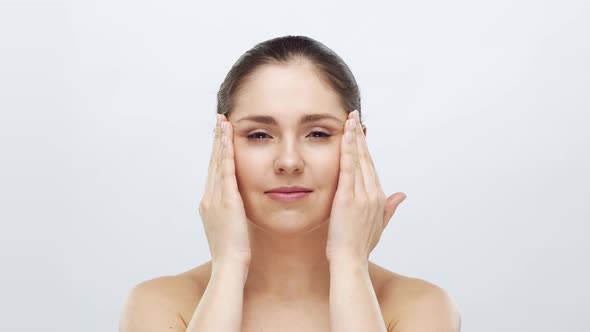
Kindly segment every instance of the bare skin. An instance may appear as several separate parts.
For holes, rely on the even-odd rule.
[[[367,261],[368,255],[355,255],[356,251],[334,244],[329,263],[327,245],[330,234],[350,240],[349,233],[358,236],[367,228],[353,229],[329,233],[335,226],[356,226],[347,214],[341,213],[335,221],[347,220],[336,224],[328,222],[338,185],[345,182],[339,180],[345,122],[350,115],[343,110],[335,92],[319,78],[313,67],[305,63],[293,63],[286,65],[270,65],[260,68],[252,75],[236,100],[236,108],[226,119],[231,126],[225,130],[229,152],[235,146],[235,155],[228,152],[222,160],[235,160],[235,174],[231,163],[226,181],[235,177],[237,182],[221,189],[233,192],[235,201],[239,190],[249,223],[245,223],[245,214],[235,209],[219,209],[201,216],[205,225],[216,231],[227,231],[218,238],[213,230],[207,233],[213,260],[178,275],[162,277],[143,282],[132,290],[122,313],[120,331],[127,332],[220,330],[235,331],[240,327],[242,331],[330,331],[330,325],[337,330],[358,330],[358,326],[373,324],[371,331],[458,331],[460,324],[458,312],[444,290],[423,280],[401,276]],[[306,186],[313,190],[308,198],[293,204],[282,204],[269,199],[265,192],[271,188],[286,185]],[[346,258],[364,258],[362,275],[359,279]],[[247,275],[235,258],[249,251]],[[331,115],[307,123],[300,121],[309,113]],[[359,138],[366,136],[366,129],[355,126]],[[258,122],[246,119],[266,115],[266,121]],[[220,199],[209,199],[208,211]],[[371,250],[369,246],[351,246]],[[394,208],[385,219],[391,218]],[[274,119],[269,125],[268,116]],[[381,217],[381,207],[376,215]]]
[[[329,307],[328,296],[309,295],[287,303],[269,294],[244,291],[242,332],[257,331],[330,331],[328,313]],[[145,293],[150,293],[154,295],[143,297],[144,316],[160,316],[170,328],[168,331],[185,331],[206,288],[211,274],[211,260],[192,269],[176,275],[159,277],[144,282],[137,286]],[[439,294],[446,295],[442,289],[424,280],[402,276],[370,262],[369,267],[370,276],[388,331],[399,331],[399,323],[402,316],[408,319],[408,310],[419,305],[421,299],[435,296]],[[167,318],[163,313],[163,307],[170,308]],[[421,319],[427,319],[426,315]]]

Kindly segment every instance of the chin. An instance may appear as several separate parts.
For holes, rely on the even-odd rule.
[[[314,209],[309,209],[297,210],[282,210],[271,212],[264,209],[252,215],[247,213],[248,219],[259,228],[265,231],[279,235],[285,236],[302,234],[313,231],[326,224],[329,216],[321,216],[316,214],[311,215],[307,212]]]

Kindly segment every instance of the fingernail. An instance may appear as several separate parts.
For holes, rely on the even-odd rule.
[[[222,122],[221,125],[222,133],[225,134],[227,130],[226,127],[227,126],[225,122]]]
[[[354,111],[354,116],[356,120],[360,122],[359,113],[359,111],[357,110]]]

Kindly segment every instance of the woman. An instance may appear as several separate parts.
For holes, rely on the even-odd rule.
[[[179,275],[162,277],[140,283],[130,292],[121,317],[120,330],[125,332],[168,331],[460,331],[460,317],[456,307],[444,290],[425,281],[396,274],[370,262],[368,258],[397,207],[406,198],[402,192],[386,197],[382,190],[365,142],[366,128],[360,121],[360,93],[353,75],[342,59],[321,43],[304,36],[288,36],[265,41],[246,52],[233,66],[221,86],[218,96],[217,122],[205,193],[199,207],[211,254],[212,260]]]

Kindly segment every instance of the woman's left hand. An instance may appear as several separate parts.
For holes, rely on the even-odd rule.
[[[343,258],[368,262],[369,254],[376,246],[384,230],[399,204],[406,198],[405,194],[400,192],[393,194],[387,198],[382,190],[373,162],[370,156],[358,115],[358,110],[350,113],[344,127],[344,135],[341,143],[340,172],[338,186],[332,206],[330,218],[326,253],[329,261]]]

